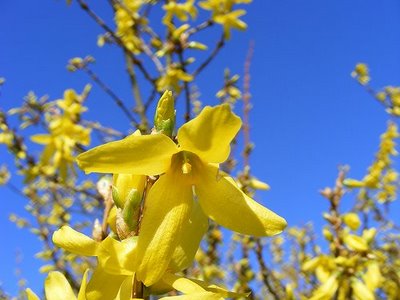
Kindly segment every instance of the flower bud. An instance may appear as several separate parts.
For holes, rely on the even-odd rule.
[[[156,109],[156,113],[154,119],[154,125],[155,129],[158,133],[162,133],[166,135],[171,137],[174,129],[175,123],[175,114],[176,116],[174,105],[174,100],[172,92],[167,90],[161,97],[159,101]]]
[[[343,216],[343,220],[346,225],[353,230],[357,230],[360,227],[361,223],[361,222],[357,214],[355,213],[348,213]]]
[[[350,249],[355,251],[364,252],[368,250],[368,245],[367,243],[362,237],[354,235],[348,234],[346,235],[345,235],[343,239],[345,243]]]

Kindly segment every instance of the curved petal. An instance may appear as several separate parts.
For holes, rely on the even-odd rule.
[[[113,238],[109,236],[101,242],[98,250],[96,254],[98,257],[99,264],[106,272],[110,274],[121,275],[133,275],[132,263],[136,258],[136,251],[137,237],[131,237],[126,239],[122,241],[118,241]]]
[[[104,173],[116,173],[146,175],[157,175],[165,172],[170,166],[172,155],[178,152],[178,148],[172,140],[163,134],[146,135],[140,136],[133,134],[124,139],[101,145],[81,154],[77,158],[77,164],[87,173],[93,172]]]
[[[224,161],[228,158],[230,151],[230,143],[241,127],[241,121],[239,117],[232,113],[229,104],[225,104],[214,107],[205,107],[197,117],[183,125],[179,130],[177,135],[179,143],[183,150],[189,151],[195,153],[205,161],[213,163],[219,163]]]
[[[52,140],[52,136],[48,134],[39,134],[31,136],[30,140],[38,144],[42,144],[44,145],[49,144]]]
[[[137,248],[136,273],[137,279],[141,281],[148,287],[158,281],[166,270],[171,260],[174,251],[179,242],[186,222],[189,216],[193,200],[192,187],[182,173],[172,171],[160,177],[150,190],[149,194],[145,201],[145,206],[139,235]]]
[[[122,283],[120,287],[119,291],[115,299],[113,300],[125,300],[132,299],[132,294],[133,278],[132,276],[128,276]]]
[[[95,256],[98,248],[99,247],[99,243],[90,238],[83,234],[75,230],[68,226],[62,226],[59,230],[55,231],[53,235],[53,242],[59,247],[63,248],[63,249],[76,254],[87,256]]]
[[[117,195],[120,201],[119,202],[125,203],[132,190],[135,189],[142,195],[144,188],[146,180],[146,176],[127,174],[113,174],[113,188],[117,193]],[[113,197],[116,196],[113,189]],[[115,197],[114,200],[115,202]]]
[[[219,176],[218,169],[210,165],[203,165],[198,173],[199,179],[195,187],[196,195],[198,196],[200,204],[204,212],[212,219],[221,225],[239,233],[256,236],[271,236],[280,233],[288,225],[284,219],[255,201],[243,193],[232,181],[229,177]]]
[[[115,299],[119,291],[121,285],[127,276],[121,275],[108,274],[99,266],[97,266],[90,280],[87,284],[86,289],[86,298],[92,300]],[[68,298],[62,298],[65,299],[70,299]]]
[[[162,282],[172,287],[176,290],[185,294],[191,294],[196,293],[203,292],[206,290],[196,283],[184,277],[175,275],[171,273],[166,273],[162,278]]]
[[[70,300],[77,299],[70,285],[65,277],[62,273],[57,271],[52,271],[54,272],[50,272],[45,281],[45,291],[46,299],[51,300],[57,300],[72,299]]]
[[[173,272],[178,272],[183,270],[189,267],[192,263],[195,255],[199,247],[201,241],[208,228],[208,218],[203,212],[198,202],[194,201],[190,216],[188,220],[184,226],[181,239],[173,254],[171,262],[168,268]]]
[[[87,269],[84,273],[81,284],[78,294],[77,300],[86,300],[86,292],[87,280],[89,269]]]
[[[160,298],[159,300],[205,300],[222,300],[224,299],[221,295],[213,293],[214,292],[203,291],[205,292],[201,292],[187,295],[173,296],[169,296]]]
[[[27,298],[27,300],[40,300],[40,298],[29,288],[28,287],[25,291]]]

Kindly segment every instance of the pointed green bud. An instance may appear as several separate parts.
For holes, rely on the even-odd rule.
[[[132,231],[136,230],[138,218],[140,211],[140,206],[142,198],[142,194],[138,191],[136,189],[132,189],[129,194],[127,198],[124,206],[122,210],[122,216],[129,229]]]
[[[113,201],[117,208],[123,208],[124,204],[124,202],[121,198],[119,194],[118,189],[117,187],[113,185],[112,188],[112,195]]]
[[[158,103],[156,110],[154,121],[154,127],[158,133],[162,133],[166,135],[171,137],[174,129],[175,123],[175,114],[176,116],[174,105],[174,100],[172,92],[167,90],[161,97]]]

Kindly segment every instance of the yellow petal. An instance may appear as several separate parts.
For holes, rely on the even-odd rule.
[[[243,193],[232,181],[231,177],[220,176],[216,167],[209,165],[203,165],[199,171],[199,180],[195,187],[195,190],[202,208],[205,213],[219,224],[234,231],[244,234],[256,236],[271,236],[280,233],[286,227],[287,223],[284,219],[255,201]]]
[[[335,273],[330,276],[325,282],[314,291],[310,300],[325,300],[332,299],[333,296],[336,292],[338,288],[338,283],[337,276],[339,276]]]
[[[343,220],[345,224],[353,230],[357,230],[360,227],[361,223],[361,222],[357,214],[358,213],[353,213],[351,212],[344,215],[343,216]]]
[[[122,283],[120,287],[119,291],[115,300],[130,300],[131,298],[133,283],[133,278],[132,276],[128,276]]]
[[[30,139],[34,142],[40,144],[49,144],[51,141],[52,140],[51,135],[47,134],[39,134],[35,135],[32,135]]]
[[[68,226],[62,226],[59,230],[55,231],[53,235],[53,242],[59,247],[63,248],[63,249],[73,253],[85,256],[95,256],[98,248],[99,243],[98,243],[92,239]]]
[[[197,201],[195,203],[194,201],[192,210],[189,219],[183,228],[182,236],[173,254],[171,262],[169,267],[172,271],[177,272],[184,270],[192,264],[195,255],[199,247],[202,238],[208,228],[208,218],[203,212]]]
[[[113,185],[117,192],[121,202],[125,203],[132,190],[132,189],[136,189],[140,194],[143,193],[145,182],[146,177],[144,176],[139,175],[123,174],[114,174],[113,179]]]
[[[87,173],[93,172],[123,174],[154,175],[163,173],[169,168],[172,155],[178,152],[178,148],[170,138],[162,134],[147,135],[139,136],[132,134],[124,139],[101,145],[79,155],[77,158],[78,165]]]
[[[163,297],[158,300],[222,300],[224,299],[221,295],[206,291],[202,292],[201,292],[188,295],[174,296]]]
[[[353,294],[354,294],[356,300],[373,300],[375,299],[374,295],[367,287],[363,282],[358,279],[353,279],[355,280],[352,280],[351,286],[353,290]]]
[[[239,117],[232,113],[228,104],[226,104],[213,107],[205,107],[198,116],[181,127],[178,132],[178,140],[183,150],[187,150],[196,154],[206,162],[219,163],[224,161],[228,158],[230,151],[230,143],[241,127],[241,121]]]
[[[368,245],[366,241],[361,237],[356,235],[348,234],[346,234],[343,238],[344,243],[352,250],[357,251],[364,252],[368,250]]]
[[[27,300],[40,300],[40,298],[29,288],[28,287],[25,291],[27,296]]]
[[[378,262],[374,261],[371,262],[367,264],[367,271],[363,276],[364,281],[368,289],[373,292],[374,290],[378,288],[384,283],[384,279],[380,271],[379,264]]]
[[[215,293],[220,295],[221,296],[229,298],[246,298],[248,297],[250,293],[239,293],[231,292],[225,289],[220,287],[213,284],[207,284],[206,282],[194,279],[191,279],[192,281],[196,283],[202,287],[207,291]]]
[[[147,286],[151,285],[158,281],[166,270],[171,260],[172,255],[180,240],[183,230],[189,216],[193,200],[192,189],[191,185],[186,180],[185,175],[174,172],[169,172],[159,178],[159,180],[153,185],[145,202],[144,214],[140,230],[137,248],[137,278]]]
[[[65,277],[62,273],[57,271],[52,271],[54,272],[50,272],[45,281],[45,291],[46,299],[51,300],[59,300],[72,299],[70,300],[77,299],[70,285]]]
[[[77,300],[86,300],[86,293],[87,279],[89,270],[86,270],[83,276],[80,288],[78,295]]]
[[[121,284],[123,283],[127,276],[121,275],[116,275],[107,273],[100,267],[102,266],[97,266],[91,278],[86,287],[86,295],[87,299],[94,300],[115,299],[119,291]],[[70,299],[68,298],[62,298],[65,299]]]
[[[168,285],[172,286],[174,289],[185,294],[192,294],[196,293],[203,292],[206,290],[196,283],[186,278],[169,273],[167,273],[162,277],[162,281]]]
[[[128,238],[120,242],[109,236],[101,242],[97,253],[99,264],[107,273],[119,275],[132,275],[134,271],[132,262],[136,260],[136,251],[137,237]]]

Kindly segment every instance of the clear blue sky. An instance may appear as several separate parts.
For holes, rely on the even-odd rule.
[[[231,41],[218,58],[199,79],[198,84],[202,93],[201,100],[209,104],[216,103],[214,95],[221,85],[223,70],[228,65],[233,72],[241,74],[249,40],[255,40],[255,52],[251,70],[251,88],[254,108],[251,114],[252,126],[251,134],[256,146],[252,159],[253,173],[271,185],[271,191],[259,195],[259,200],[286,218],[290,225],[300,225],[310,221],[322,225],[321,214],[328,204],[318,193],[319,189],[332,184],[339,164],[351,164],[350,175],[357,178],[363,175],[371,161],[379,143],[379,134],[385,131],[387,116],[381,107],[349,76],[356,62],[367,62],[371,68],[374,87],[399,84],[400,56],[400,2],[396,0],[338,0],[320,1],[256,0],[248,8],[248,13],[244,18],[250,28],[244,33],[235,33]],[[96,36],[103,32],[74,4],[68,8],[63,1],[48,0],[32,1],[0,1],[0,75],[7,79],[0,96],[0,107],[7,109],[19,105],[23,97],[32,89],[39,95],[48,94],[52,100],[61,97],[65,88],[76,88],[79,92],[88,81],[84,74],[66,72],[65,66],[69,58],[91,54],[97,59],[96,70],[107,83],[129,104],[133,103],[127,79],[117,51],[111,47],[100,49],[96,46]],[[44,277],[36,271],[42,262],[33,259],[33,255],[40,250],[40,245],[29,232],[17,229],[7,220],[11,211],[24,215],[23,207],[25,200],[2,188],[0,192],[0,223],[3,233],[3,244],[0,248],[0,281],[9,293],[16,292],[16,279],[14,275],[16,250],[22,251],[24,258],[20,266],[31,287],[39,292]],[[105,125],[127,130],[128,124],[117,109],[110,112],[110,100],[95,86],[87,104],[92,110],[84,116],[90,120],[99,120]],[[97,3],[95,7],[102,16],[110,20],[110,13],[105,10],[106,5]],[[0,163],[11,162],[4,148],[0,146]],[[204,36],[206,42],[213,38]]]

